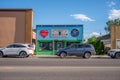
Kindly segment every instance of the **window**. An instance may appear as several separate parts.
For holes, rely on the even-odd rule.
[[[71,45],[72,44],[74,43],[70,42],[67,42],[67,47]]]
[[[81,45],[78,45],[78,48],[83,48],[85,46]]]
[[[52,50],[53,49],[53,45],[52,42],[40,42],[39,46],[41,51],[44,50]]]
[[[73,48],[77,48],[78,45],[76,44],[74,44],[70,47]]]
[[[8,46],[6,47],[8,48],[14,48],[14,45],[10,45]]]
[[[14,45],[14,48],[19,48],[21,46],[17,45]]]
[[[14,44],[14,48],[25,48],[25,46],[16,44],[15,46]]]
[[[7,48],[22,48],[27,47],[22,45],[16,44],[14,44],[12,45],[7,46]]]
[[[67,47],[72,45],[73,44],[79,44],[81,42],[67,42]]]
[[[117,39],[116,42],[116,48],[119,49],[120,49],[120,39]]]
[[[91,48],[91,46],[89,45],[85,45],[85,48]]]

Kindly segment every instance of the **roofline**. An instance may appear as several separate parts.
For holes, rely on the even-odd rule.
[[[33,12],[33,9],[29,8],[0,8],[0,11],[25,11],[32,10]]]

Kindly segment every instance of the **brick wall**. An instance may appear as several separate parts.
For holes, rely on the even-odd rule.
[[[114,49],[116,48],[116,40],[119,39],[120,39],[120,26],[113,25],[115,26],[111,26],[111,34],[110,32],[111,36],[111,48]]]
[[[13,9],[9,10],[10,9],[6,10],[2,10],[4,9],[0,10],[0,47],[3,47],[9,44],[14,43],[32,43],[32,26],[33,22],[32,24],[33,15],[33,11],[31,10],[16,10],[18,9],[14,10],[15,9],[11,10]]]

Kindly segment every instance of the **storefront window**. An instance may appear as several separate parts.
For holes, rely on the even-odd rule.
[[[57,50],[61,48],[64,48],[64,42],[58,41],[59,42],[55,42],[55,50]]]
[[[39,46],[41,51],[44,50],[52,50],[53,49],[53,45],[52,42],[40,42]]]

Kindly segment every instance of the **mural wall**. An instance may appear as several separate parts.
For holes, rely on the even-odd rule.
[[[83,34],[83,26],[81,25],[37,25],[37,40],[82,40]]]
[[[58,49],[67,47],[72,44],[75,43],[82,43],[83,33],[83,25],[37,25],[36,30],[37,36],[36,51],[37,55],[54,55],[55,53]]]

